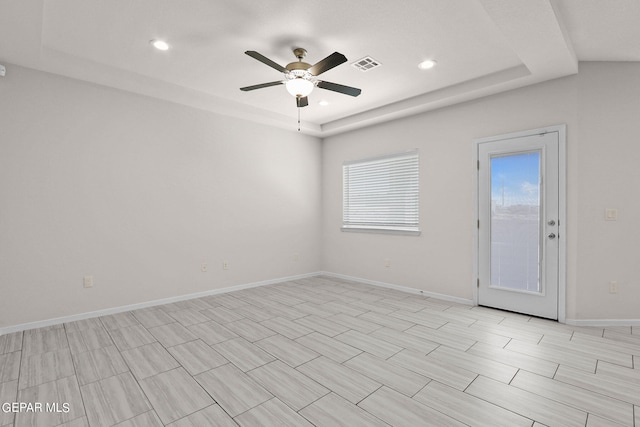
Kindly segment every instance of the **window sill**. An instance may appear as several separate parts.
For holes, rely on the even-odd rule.
[[[383,234],[404,235],[415,236],[419,236],[422,232],[418,230],[409,230],[386,228],[378,228],[356,227],[341,227],[341,231],[346,232],[368,233]]]

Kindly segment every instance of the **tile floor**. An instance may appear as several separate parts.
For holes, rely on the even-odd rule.
[[[118,426],[122,427],[187,426],[413,426],[640,426],[640,328],[581,328],[480,307],[471,307],[328,277],[315,277],[28,331],[0,336],[0,402],[42,403],[42,412],[0,412],[0,426]]]

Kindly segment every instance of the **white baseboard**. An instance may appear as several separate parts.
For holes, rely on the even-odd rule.
[[[587,326],[606,327],[611,326],[640,326],[640,319],[566,319],[566,324],[574,326]]]
[[[256,282],[240,285],[172,297],[144,302],[73,315],[61,317],[0,328],[0,336],[5,334],[55,325],[97,317],[109,315],[166,304],[198,298],[217,294],[226,293],[284,282],[317,276],[321,274],[320,272],[310,273]]]
[[[97,317],[109,315],[182,301],[213,295],[232,292],[247,289],[323,275],[367,284],[433,298],[465,305],[474,305],[473,300],[456,297],[417,289],[409,287],[324,271],[316,272],[250,283],[196,293],[183,295],[106,309],[34,322],[26,323],[0,328],[0,336],[12,333]],[[595,326],[599,327],[614,326],[640,326],[640,319],[566,319],[566,324],[576,326]]]
[[[453,302],[465,305],[474,305],[473,300],[467,299],[421,290],[414,288],[382,282],[346,275],[324,271],[320,273],[324,275],[372,285],[400,291],[423,296],[430,297],[450,302]]]

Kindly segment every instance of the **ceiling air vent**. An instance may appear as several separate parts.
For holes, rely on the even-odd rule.
[[[366,72],[372,69],[379,67],[381,64],[380,62],[376,60],[369,56],[367,56],[351,64],[353,67],[363,72]]]

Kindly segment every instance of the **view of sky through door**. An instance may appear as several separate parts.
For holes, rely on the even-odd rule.
[[[533,151],[521,153],[491,157],[491,286],[523,291],[540,292],[540,169],[541,151]]]

